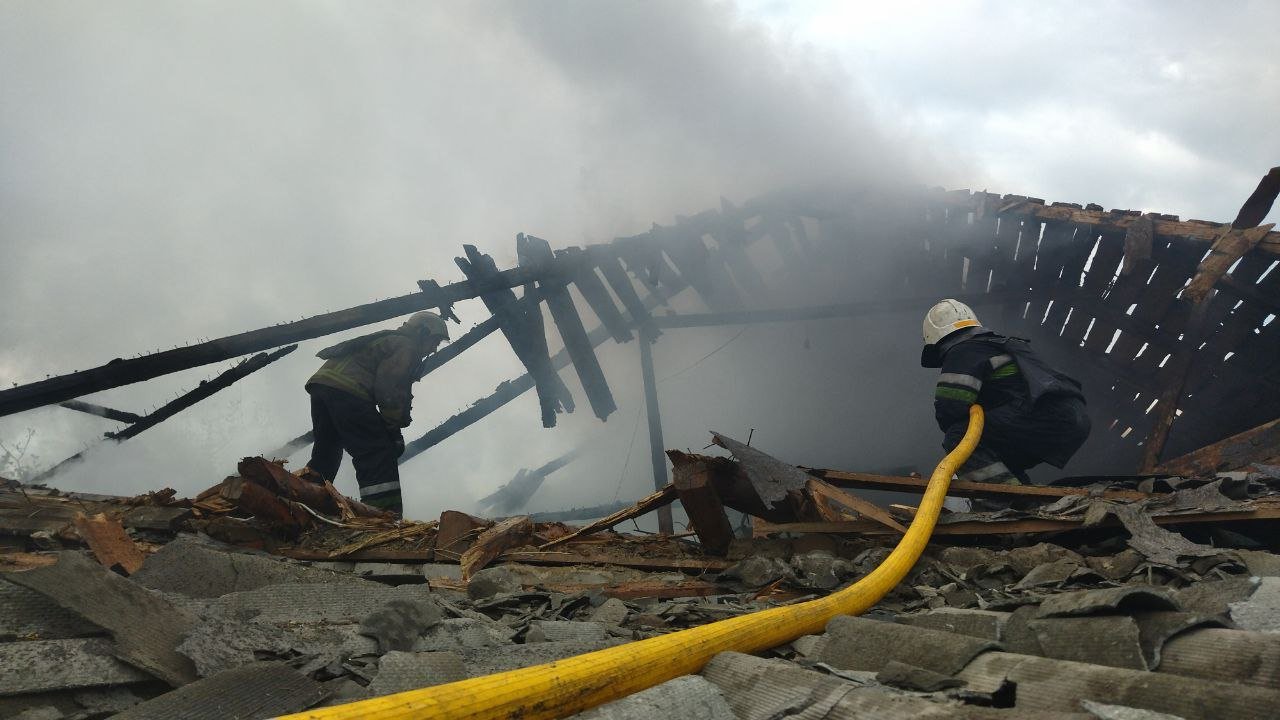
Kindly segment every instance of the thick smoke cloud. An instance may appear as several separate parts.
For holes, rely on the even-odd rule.
[[[529,231],[564,246],[642,232],[651,223],[783,186],[863,177],[904,182],[914,176],[896,141],[873,127],[849,77],[819,52],[778,43],[725,3],[430,4],[220,3],[77,5],[44,2],[7,4],[0,25],[0,139],[7,153],[0,175],[2,231],[0,380],[17,384],[127,356],[413,291],[417,279],[461,277],[452,262],[462,243],[476,243],[506,267],[514,263],[514,233]],[[649,483],[645,429],[636,425],[639,398],[634,344],[602,351],[622,409],[604,426],[581,411],[550,432],[538,428],[533,397],[526,397],[404,467],[411,515],[465,506],[514,474],[583,442],[593,450],[548,486],[547,507],[634,497]],[[58,482],[80,489],[130,493],[167,485],[190,494],[232,472],[237,458],[271,449],[309,425],[302,383],[317,363],[311,354],[338,338],[325,338],[130,443],[103,448]],[[492,338],[418,387],[414,437],[521,370],[504,341]],[[44,465],[83,447],[113,424],[56,407],[0,419],[0,438],[37,428],[34,451]],[[713,390],[736,412],[756,390],[716,386],[716,377],[739,377],[729,359],[743,352],[765,359],[781,346],[769,330],[753,329],[724,351],[662,386],[664,399]],[[144,412],[212,375],[222,367],[198,369],[89,398],[122,409]],[[701,443],[708,426],[733,431],[713,405],[694,417],[676,402],[667,414],[671,446]],[[728,339],[715,331],[659,345],[660,368],[677,369]],[[486,316],[478,302],[458,307],[468,326]]]

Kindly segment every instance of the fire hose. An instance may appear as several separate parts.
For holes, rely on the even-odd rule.
[[[716,654],[727,651],[755,653],[787,643],[801,636],[823,632],[828,621],[838,615],[857,615],[872,607],[906,576],[928,544],[954,473],[978,445],[985,419],[980,405],[972,405],[964,439],[935,468],[907,533],[884,561],[859,581],[829,596],[797,604],[773,608],[545,664],[279,717],[274,720],[404,720],[424,718],[459,720],[510,718],[529,720],[559,718],[606,703],[681,676],[699,672]]]

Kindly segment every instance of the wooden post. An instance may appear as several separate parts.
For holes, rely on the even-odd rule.
[[[651,460],[655,489],[660,490],[668,484],[665,454],[651,345],[656,340],[652,330],[642,326],[639,340],[641,364],[650,441]],[[664,506],[658,510],[659,532],[663,534],[674,534],[673,521],[670,506]]]
[[[706,553],[719,556],[727,555],[734,534],[720,498],[711,480],[711,473],[699,463],[685,463],[675,468],[673,482],[678,497],[690,519],[694,530]]]

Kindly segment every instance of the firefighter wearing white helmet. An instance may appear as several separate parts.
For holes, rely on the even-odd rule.
[[[924,317],[921,365],[941,369],[934,400],[936,420],[944,433],[944,448],[950,452],[959,442],[967,427],[969,406],[976,403],[984,408],[986,419],[981,442],[959,472],[962,480],[1017,484],[1028,481],[1026,469],[1045,462],[1061,469],[1087,439],[1091,427],[1080,383],[1047,364],[1024,339],[1004,336],[983,327],[970,306],[953,299],[946,299],[933,306]]]
[[[333,481],[339,468],[344,450],[351,455],[362,502],[394,512],[403,512],[397,462],[404,449],[402,429],[411,423],[412,385],[417,379],[423,358],[449,338],[446,322],[435,312],[423,311],[413,314],[395,330],[385,330],[361,336],[324,349],[316,355],[326,362],[305,384],[311,400],[314,441],[311,459],[297,475],[315,482]]]

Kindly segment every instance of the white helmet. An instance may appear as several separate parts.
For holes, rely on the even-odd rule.
[[[971,307],[953,299],[945,299],[932,307],[927,313],[923,322],[923,333],[924,349],[922,353],[922,365],[926,367],[938,367],[940,362],[937,345],[942,340],[953,333],[966,328],[981,326]]]

